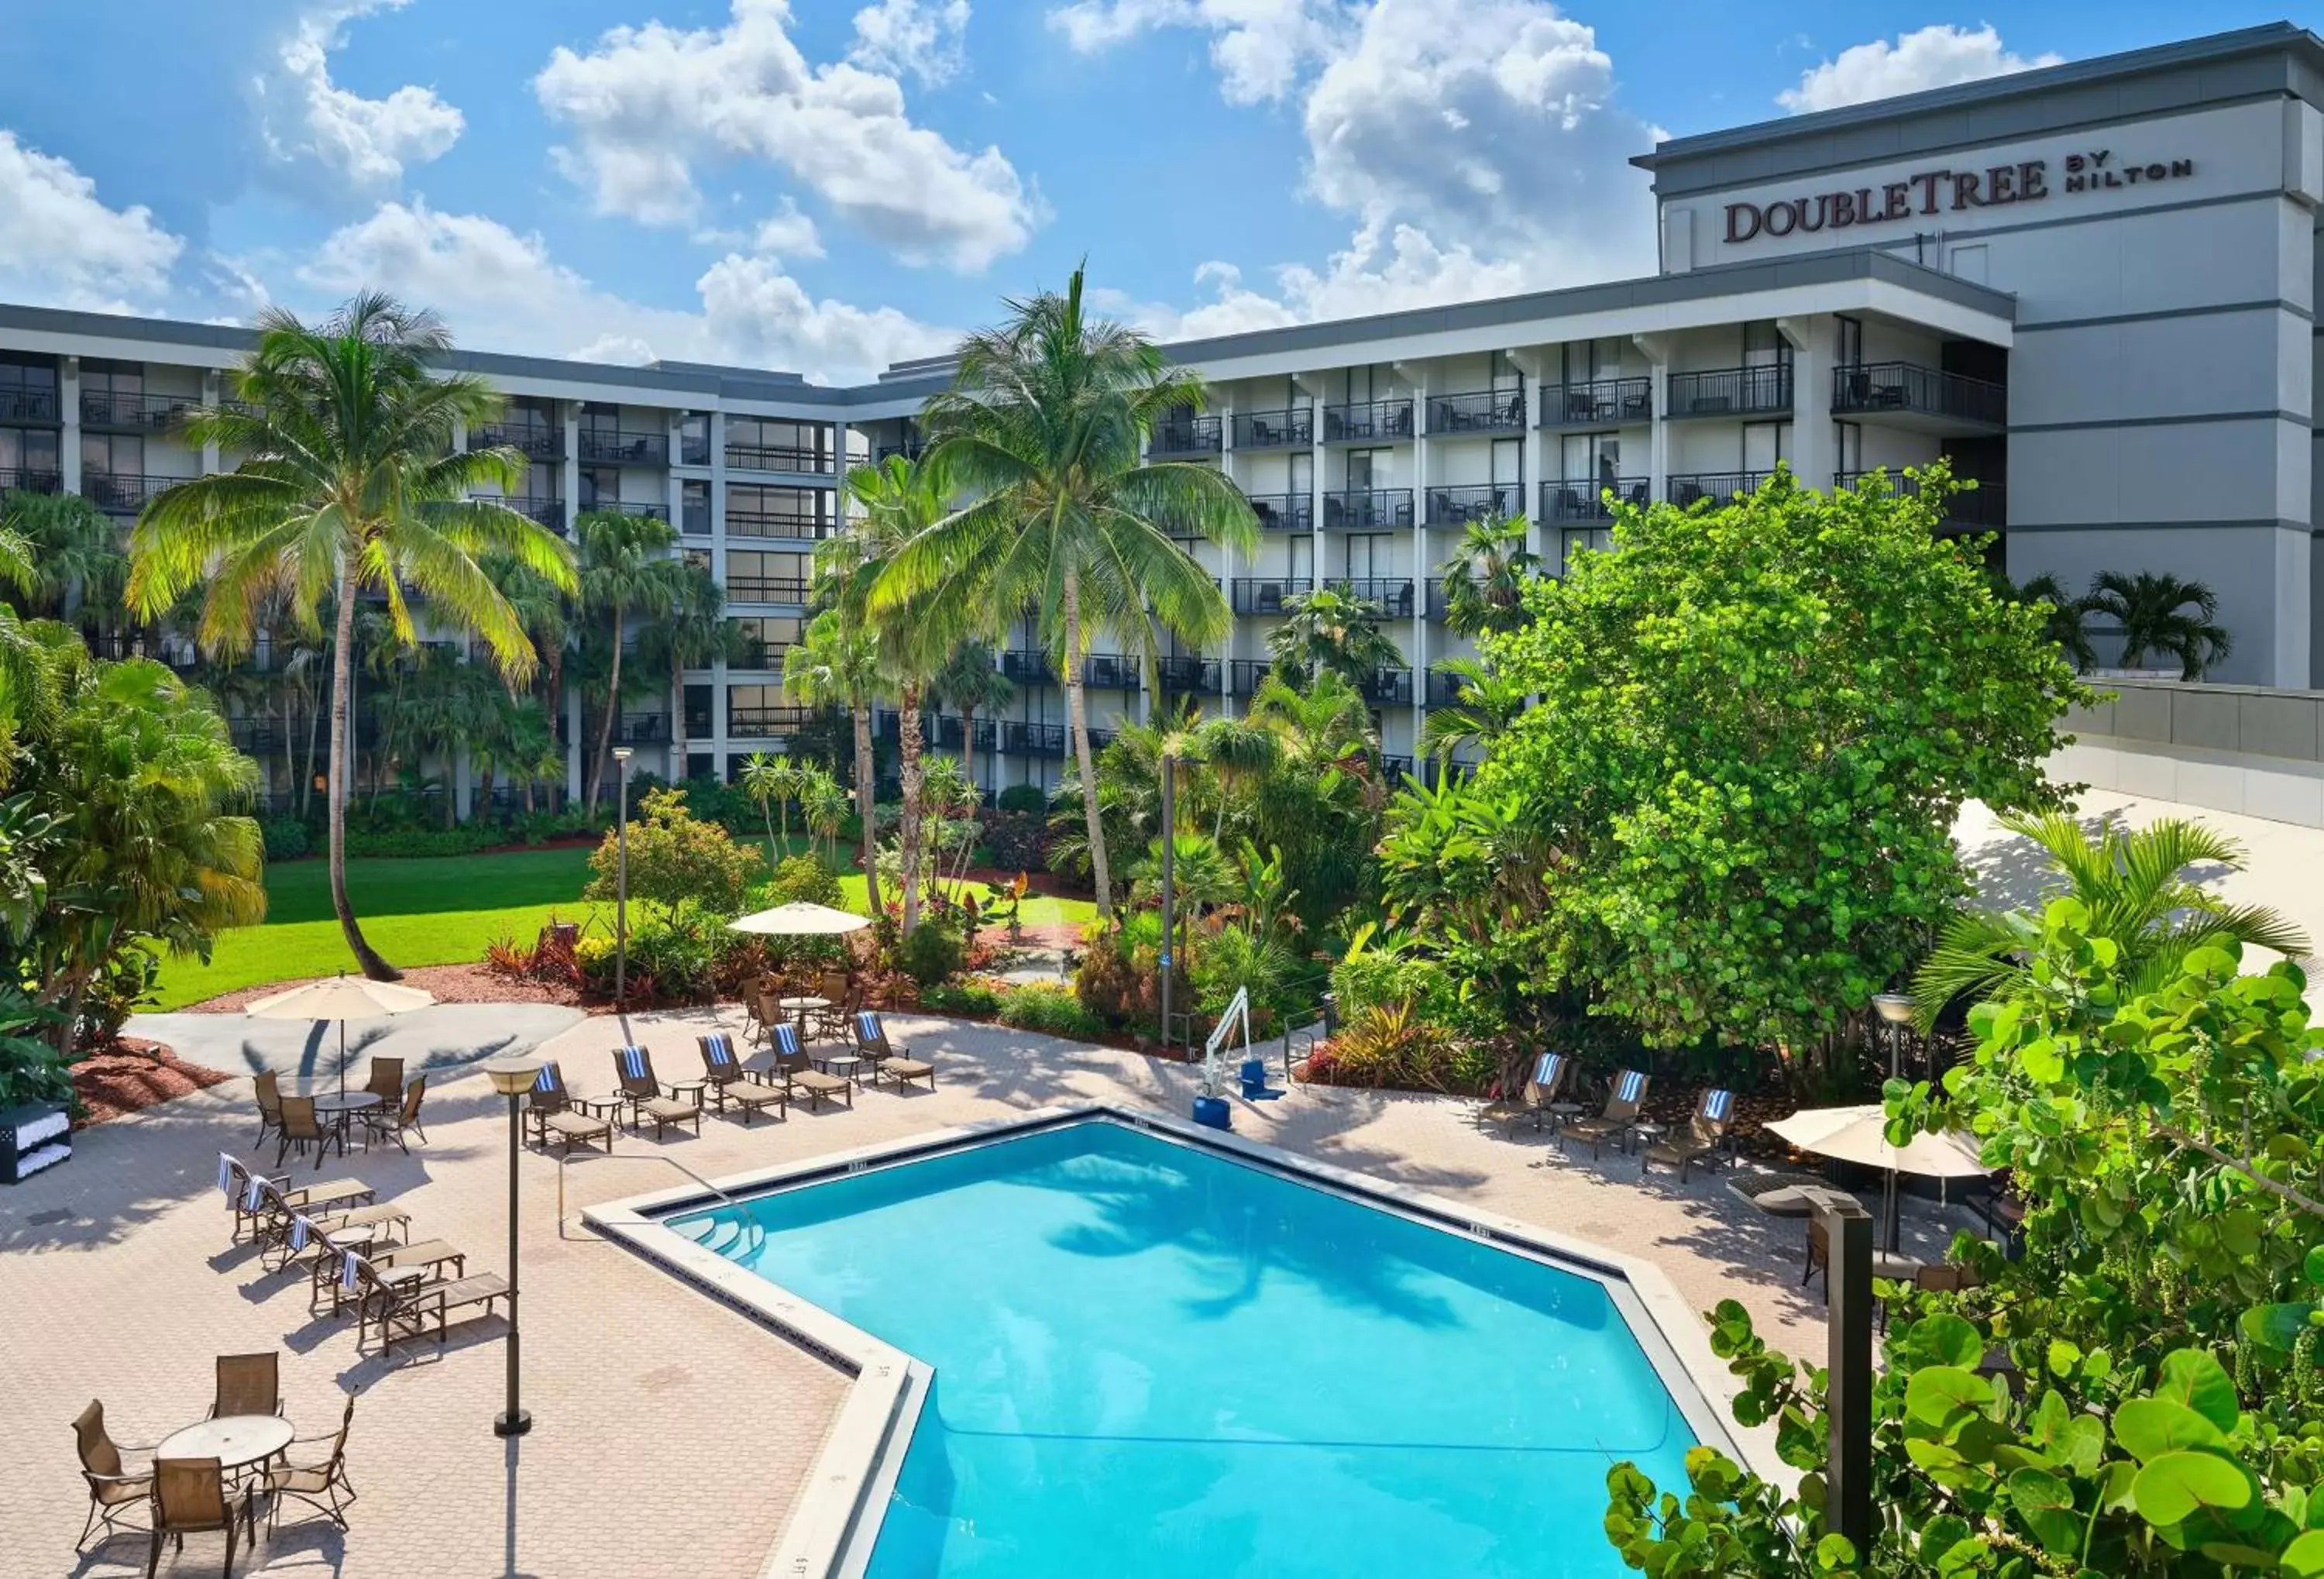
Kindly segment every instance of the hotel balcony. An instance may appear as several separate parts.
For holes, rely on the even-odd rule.
[[[1833,368],[1831,408],[1833,414],[1868,417],[1890,425],[1933,432],[2001,429],[2008,420],[2006,385],[1906,362],[1883,362]]]
[[[1786,414],[1794,409],[1792,367],[1787,361],[1731,368],[1670,374],[1667,379],[1667,419],[1763,413]]]
[[[1427,403],[1428,414],[1427,431],[1433,436],[1474,433],[1508,433],[1522,431],[1526,425],[1526,398],[1522,391],[1489,390],[1431,397]]]
[[[150,476],[134,474],[85,472],[80,493],[103,511],[116,513],[133,513],[142,509],[151,498],[171,485],[193,479],[171,476]]]
[[[51,468],[0,467],[0,491],[14,490],[40,494],[53,494],[61,491],[62,479],[60,471]]]
[[[1157,663],[1159,685],[1165,695],[1214,694],[1219,691],[1222,678],[1222,667],[1219,660],[1181,655],[1161,657]]]
[[[690,466],[708,466],[711,463],[711,445],[706,433],[680,433],[678,464]]]
[[[1408,396],[1372,402],[1329,405],[1323,409],[1325,443],[1332,444],[1354,444],[1397,442],[1414,438],[1414,403]]]
[[[1409,706],[1413,698],[1413,675],[1409,669],[1393,668],[1377,669],[1359,682],[1357,688],[1370,701],[1377,706]]]
[[[1309,493],[1248,495],[1248,501],[1262,531],[1283,531],[1307,532],[1313,530],[1313,499]]]
[[[1650,422],[1652,416],[1652,383],[1647,377],[1629,377],[1546,386],[1540,392],[1541,426],[1546,429],[1572,428],[1603,428]]]
[[[499,502],[533,520],[540,524],[561,534],[565,531],[565,503],[561,498],[551,496],[503,496]]]
[[[1430,488],[1425,491],[1425,523],[1430,526],[1464,526],[1473,522],[1513,517],[1524,513],[1522,484],[1484,484]]]
[[[1084,662],[1083,680],[1084,688],[1100,690],[1135,691],[1142,688],[1139,664],[1135,656],[1124,654],[1091,653]]]
[[[1305,595],[1313,589],[1313,581],[1306,577],[1238,577],[1231,583],[1231,605],[1235,614],[1264,616],[1283,614],[1288,598]]]
[[[1642,477],[1581,478],[1544,481],[1540,485],[1540,515],[1543,522],[1552,524],[1610,521],[1612,511],[1603,495],[1609,488],[1621,502],[1643,508],[1648,502],[1649,480]]]
[[[1161,458],[1219,455],[1222,448],[1222,422],[1220,417],[1191,415],[1166,419],[1154,428],[1149,438],[1148,457]]]
[[[1332,578],[1325,583],[1329,588],[1344,596],[1379,605],[1387,618],[1402,620],[1410,619],[1415,612],[1414,581],[1408,577],[1369,577],[1365,578]]]
[[[581,512],[607,512],[666,522],[670,518],[668,504],[659,503],[632,502],[600,498],[582,504]]]
[[[665,713],[624,713],[620,716],[614,733],[614,743],[631,745],[666,745],[671,738],[669,716]]]
[[[923,439],[912,439],[899,444],[880,446],[874,452],[875,463],[883,466],[890,459],[899,456],[910,461],[917,461],[925,453],[927,446]]]
[[[725,522],[727,536],[784,540],[816,540],[834,536],[839,528],[836,519],[764,512],[739,511],[729,506]]]
[[[1312,448],[1314,439],[1313,408],[1300,407],[1280,410],[1236,413],[1233,419],[1233,448],[1238,451],[1251,451]]]
[[[1254,696],[1266,677],[1273,669],[1272,663],[1265,660],[1236,660],[1229,663],[1229,690],[1234,697],[1247,699]]]
[[[725,584],[728,601],[734,603],[769,604],[802,606],[808,601],[809,585],[804,578],[730,576]]]
[[[1407,488],[1341,491],[1323,494],[1323,524],[1325,531],[1371,531],[1411,527],[1414,523],[1413,490]]]
[[[58,393],[54,389],[0,388],[0,421],[54,424],[60,421],[60,404]]]
[[[1056,674],[1047,653],[1038,650],[1008,650],[1001,654],[1001,673],[1019,686],[1053,686],[1056,684]]]
[[[468,448],[475,450],[505,446],[518,450],[533,461],[555,461],[563,459],[563,428],[542,425],[498,423],[480,425],[469,431]]]
[[[1707,499],[1722,505],[1737,495],[1750,494],[1775,474],[1770,471],[1679,474],[1666,478],[1665,497],[1668,502],[1683,509]]]
[[[1462,690],[1466,683],[1460,677],[1432,668],[1425,675],[1425,705],[1432,708],[1455,706],[1460,702]]]
[[[1068,731],[1066,725],[1004,720],[1000,722],[1000,750],[1013,755],[1062,758],[1066,753]],[[1097,748],[1096,732],[1092,731],[1093,751]]]
[[[781,737],[794,734],[807,724],[807,713],[804,708],[783,706],[769,707],[730,707],[726,733],[730,738],[752,739]]]
[[[833,475],[836,467],[833,455],[811,448],[792,446],[762,446],[727,444],[724,453],[727,468],[774,473],[817,475]]]
[[[585,463],[656,467],[666,467],[669,463],[669,435],[665,432],[604,431],[583,429],[578,435],[579,459]]]
[[[1979,480],[1976,488],[1954,491],[1945,502],[1943,522],[1945,529],[1961,531],[2003,531],[2006,526],[2006,486],[2005,483]],[[1902,496],[1917,497],[1921,492],[1918,479],[1895,472],[1876,473],[1835,473],[1833,487],[1853,490],[1875,479],[1882,479],[1889,491]]]
[[[87,428],[146,431],[164,430],[202,404],[198,396],[124,392],[85,389],[79,394],[80,422]]]

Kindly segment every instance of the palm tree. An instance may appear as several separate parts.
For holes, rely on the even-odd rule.
[[[1274,728],[1248,717],[1218,716],[1201,721],[1193,731],[1193,753],[1207,766],[1215,782],[1213,840],[1223,843],[1229,803],[1243,790],[1260,781],[1279,768],[1282,759],[1281,739]]]
[[[1403,666],[1404,654],[1380,627],[1385,614],[1380,605],[1327,586],[1308,593],[1293,595],[1284,602],[1286,619],[1268,635],[1268,650],[1279,670],[1310,679],[1322,671],[1331,671],[1361,687],[1379,670]]]
[[[573,637],[573,589],[537,572],[518,559],[495,554],[485,560],[485,569],[516,614],[539,654],[543,705],[554,745],[565,718],[566,657]],[[560,805],[565,781],[563,771],[549,775],[555,786],[552,805]]]
[[[2049,605],[2045,634],[2061,648],[2077,670],[2086,670],[2096,665],[2096,652],[2086,624],[2094,605],[2089,598],[2071,596],[2054,574],[2045,573],[2034,577],[2021,586],[2006,588],[2010,598],[2017,602],[2042,603]]]
[[[671,781],[683,781],[687,776],[685,672],[722,662],[740,662],[746,644],[737,626],[726,616],[724,591],[706,568],[675,561],[678,566],[669,607],[645,628],[641,636],[641,658],[667,669],[670,676]]]
[[[784,651],[783,680],[784,690],[803,706],[846,708],[853,719],[856,790],[869,912],[876,918],[881,912],[874,829],[874,772],[872,716],[876,700],[885,693],[885,678],[875,637],[867,630],[850,627],[837,610],[826,610],[809,623],[799,642]]]
[[[835,843],[847,812],[848,796],[835,776],[818,763],[803,764],[798,794],[804,819],[813,836],[824,841],[825,864],[836,865]],[[867,874],[867,895],[876,900],[876,889]],[[869,908],[876,914],[876,902]]]
[[[1496,666],[1473,657],[1446,659],[1436,669],[1458,680],[1455,704],[1431,709],[1424,722],[1420,748],[1423,755],[1449,762],[1460,748],[1483,749],[1503,735],[1526,710],[1527,694],[1522,687],[1506,678]]]
[[[1522,514],[1508,518],[1493,517],[1469,522],[1452,556],[1438,567],[1447,600],[1446,623],[1454,633],[1469,636],[1518,628],[1528,621],[1522,602],[1523,588],[1537,574],[1540,560],[1527,547],[1532,531],[1528,518]]]
[[[949,706],[959,712],[963,720],[963,764],[971,782],[974,784],[973,725],[979,713],[995,716],[1018,694],[1015,683],[999,669],[991,646],[981,639],[961,642],[928,685],[930,698],[939,706]]]
[[[758,805],[766,819],[769,842],[769,869],[772,871],[782,855],[788,855],[788,817],[789,802],[798,796],[805,781],[801,765],[787,754],[756,752],[743,762],[740,782],[746,794]],[[781,842],[778,845],[774,818],[778,809],[782,818]]]
[[[2066,891],[2089,911],[2089,935],[2108,937],[2117,947],[2116,972],[2134,994],[2157,991],[2176,978],[2190,951],[2222,937],[2303,960],[2311,950],[2310,939],[2296,924],[2269,907],[2229,904],[2185,873],[2199,863],[2241,871],[2246,854],[2240,843],[2200,823],[2169,817],[2129,832],[2109,825],[2092,836],[2065,812],[2000,816],[1997,825],[2035,843],[2067,882]],[[2033,912],[1963,910],[1953,917],[1913,980],[1916,1020],[1925,1033],[1948,1004],[1965,996],[1994,998],[2027,978],[2042,937],[2042,918]]]
[[[604,510],[585,512],[576,521],[580,547],[579,590],[584,606],[607,615],[611,643],[607,700],[587,778],[585,811],[594,818],[622,698],[622,643],[627,620],[632,613],[654,620],[669,614],[679,595],[683,563],[668,556],[678,540],[670,523],[652,517]]]
[[[29,598],[28,614],[63,621],[78,614],[99,622],[118,618],[127,567],[115,521],[83,495],[12,492],[0,500],[0,526],[23,541],[32,576],[23,586]]]
[[[379,594],[399,635],[415,634],[407,587],[426,598],[435,620],[480,634],[505,675],[529,676],[537,659],[521,622],[478,561],[496,549],[564,586],[575,584],[569,550],[533,521],[495,500],[468,497],[484,484],[508,493],[521,477],[525,460],[513,448],[454,450],[455,430],[492,420],[502,400],[480,377],[442,370],[451,337],[435,316],[366,292],[314,328],[277,309],[260,315],[257,343],[229,378],[234,404],[199,410],[186,421],[187,442],[244,457],[234,471],[170,486],[149,501],[133,531],[126,604],[139,618],[154,619],[195,586],[205,584],[198,633],[207,648],[230,654],[246,651],[254,639],[254,616],[270,593],[282,595],[296,626],[310,630],[326,598],[336,600],[327,850],[333,905],[349,947],[367,976],[392,980],[398,974],[364,941],[347,898],[345,865],[346,771],[354,617],[360,595]]]
[[[2200,680],[2209,667],[2230,654],[2230,633],[2216,623],[2218,598],[2205,584],[2182,579],[2173,574],[2142,571],[2132,575],[2109,571],[2096,577],[2086,606],[2117,620],[2123,629],[2122,665],[2135,669],[2150,653],[2166,654],[2180,660],[2184,681]]]
[[[1232,624],[1220,588],[1174,539],[1206,539],[1243,553],[1256,549],[1257,522],[1241,492],[1216,468],[1190,462],[1144,462],[1144,440],[1165,416],[1204,405],[1207,390],[1197,374],[1169,364],[1142,334],[1084,312],[1084,272],[1075,270],[1065,291],[1009,303],[1010,322],[971,336],[959,347],[954,386],[928,402],[921,425],[936,442],[928,458],[972,503],[921,531],[894,557],[873,596],[874,609],[942,588],[966,607],[1012,613],[1028,609],[1064,681],[1100,916],[1111,916],[1111,892],[1085,707],[1083,669],[1094,633],[1110,632],[1152,669],[1156,622],[1194,647],[1218,641]]]

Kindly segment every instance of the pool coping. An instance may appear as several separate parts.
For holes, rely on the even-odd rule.
[[[1243,1159],[1514,1251],[1542,1256],[1600,1278],[1698,1440],[1717,1446],[1758,1474],[1788,1485],[1794,1475],[1776,1459],[1772,1428],[1743,1431],[1731,1419],[1740,1381],[1711,1351],[1707,1331],[1668,1275],[1649,1260],[1230,1131],[1208,1129],[1172,1114],[1117,1103],[1098,1102],[1041,1107],[1007,1117],[935,1130],[722,1177],[629,1196],[583,1209],[583,1220],[597,1231],[840,1371],[851,1382],[782,1530],[760,1569],[761,1579],[851,1579],[862,1572],[933,1371],[926,1362],[667,1226],[663,1220],[688,1207],[715,1207],[722,1197],[807,1184],[1010,1137],[1091,1121],[1109,1121]]]

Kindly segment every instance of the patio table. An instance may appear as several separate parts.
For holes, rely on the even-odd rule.
[[[337,1134],[342,1157],[348,1151],[349,1132],[355,1115],[379,1108],[383,1100],[379,1094],[367,1091],[355,1091],[338,1094],[318,1094],[313,1099],[318,1121],[328,1121]]]
[[[796,1015],[796,1031],[803,1046],[809,1039],[807,1030],[807,1017],[812,1012],[818,1013],[831,1007],[828,998],[811,994],[780,998],[777,1006]]]
[[[294,1428],[288,1419],[274,1416],[242,1415],[212,1417],[180,1429],[164,1439],[154,1450],[156,1459],[216,1458],[223,1471],[231,1472],[265,1460],[285,1450],[294,1438]]]

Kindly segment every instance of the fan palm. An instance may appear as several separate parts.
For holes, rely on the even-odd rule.
[[[921,424],[935,442],[929,458],[972,502],[919,533],[895,555],[873,596],[874,607],[942,589],[971,608],[1030,612],[1063,680],[1100,914],[1111,915],[1112,895],[1082,680],[1093,633],[1109,632],[1151,669],[1156,652],[1155,622],[1197,649],[1225,635],[1232,618],[1217,585],[1174,539],[1206,539],[1243,553],[1256,549],[1257,522],[1241,492],[1216,468],[1187,462],[1145,462],[1145,439],[1167,414],[1204,405],[1207,390],[1197,374],[1171,365],[1142,334],[1084,312],[1084,272],[1076,269],[1065,291],[1010,302],[1010,322],[971,336],[960,346],[954,385],[928,402]]]
[[[856,791],[870,914],[881,915],[873,815],[874,767],[872,728],[873,706],[885,692],[886,679],[875,639],[868,630],[851,626],[837,610],[825,610],[808,623],[799,642],[784,651],[782,684],[787,694],[803,706],[842,708],[851,712],[853,720]]]
[[[672,560],[677,567],[668,607],[644,628],[640,642],[641,659],[667,669],[670,678],[670,778],[675,783],[687,778],[685,674],[688,669],[743,661],[747,644],[737,626],[726,616],[724,590],[706,568]]]
[[[994,716],[1017,696],[1017,686],[998,667],[992,647],[986,641],[973,639],[960,642],[930,682],[929,696],[938,706],[949,706],[960,713],[963,720],[963,757],[964,771],[974,783],[974,723],[979,713]]]
[[[467,496],[482,485],[510,492],[523,475],[524,457],[511,447],[454,450],[455,430],[491,421],[503,402],[483,379],[440,370],[451,337],[437,317],[367,292],[314,327],[276,309],[259,316],[256,345],[227,379],[235,404],[197,411],[185,423],[187,442],[244,457],[235,470],[166,487],[147,503],[133,532],[126,605],[139,618],[157,618],[190,587],[204,586],[198,634],[206,648],[235,654],[253,643],[256,613],[277,593],[298,628],[311,629],[326,599],[335,600],[327,860],[333,904],[347,945],[367,976],[392,980],[398,974],[364,940],[346,893],[345,817],[354,616],[360,594],[380,595],[396,631],[408,640],[414,633],[408,587],[426,598],[435,619],[479,634],[504,674],[528,676],[538,660],[521,623],[479,562],[499,549],[565,587],[575,584],[567,548],[530,519],[496,501]]]
[[[595,817],[622,696],[623,634],[632,614],[651,620],[668,615],[679,596],[686,567],[669,554],[678,541],[674,529],[666,521],[614,511],[589,511],[576,520],[580,547],[579,590],[584,605],[606,616],[611,637],[607,701],[586,780],[586,813]]]
[[[1381,628],[1385,612],[1379,604],[1327,586],[1285,599],[1285,620],[1268,634],[1268,650],[1279,670],[1309,679],[1327,670],[1361,686],[1380,669],[1401,667],[1405,655]]]
[[[505,555],[492,555],[484,561],[486,571],[509,603],[535,647],[539,659],[539,674],[544,709],[553,736],[566,717],[566,659],[574,634],[572,587],[538,572],[520,559]],[[564,792],[564,775],[553,774],[558,796]]]
[[[2109,571],[2096,577],[2086,605],[2090,611],[2111,616],[2120,623],[2123,633],[2122,666],[2138,669],[2150,654],[2169,655],[2181,661],[2183,680],[2199,680],[2210,666],[2229,655],[2232,646],[2229,632],[2216,623],[2218,598],[2209,586],[2166,573],[2142,571],[2130,575]]]
[[[0,501],[0,526],[22,543],[31,577],[18,583],[31,600],[27,613],[61,620],[78,611],[98,620],[119,617],[127,562],[120,548],[118,530],[113,519],[81,494],[12,492]]]
[[[1508,518],[1496,517],[1470,522],[1452,554],[1437,568],[1447,598],[1446,623],[1455,633],[1473,637],[1489,631],[1510,631],[1528,622],[1522,599],[1524,586],[1537,574],[1540,559],[1527,548],[1531,531],[1530,521],[1523,514]]]
[[[2300,959],[2310,953],[2310,941],[2301,929],[2273,908],[2227,903],[2187,875],[2188,867],[2207,864],[2237,872],[2246,854],[2238,842],[2200,823],[2170,817],[2129,832],[2109,825],[2092,836],[2067,813],[2003,815],[1999,826],[2035,843],[2067,882],[2066,891],[2089,909],[2090,935],[2107,937],[2118,947],[2116,970],[2134,993],[2159,990],[2178,975],[2188,954],[2206,941],[2225,937]],[[1925,1033],[1948,1004],[1966,996],[1994,998],[2025,979],[2041,938],[2041,918],[2029,912],[1963,910],[1950,920],[1912,982],[1916,1020]]]
[[[1443,660],[1436,670],[1457,680],[1455,703],[1430,709],[1425,720],[1419,746],[1422,755],[1449,762],[1457,751],[1466,748],[1482,750],[1509,729],[1527,708],[1527,694],[1524,688],[1505,677],[1496,666],[1476,658],[1460,657]]]

